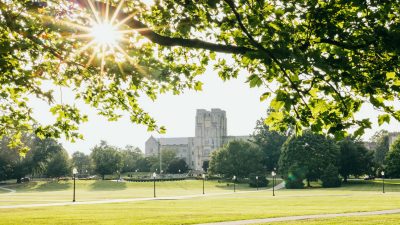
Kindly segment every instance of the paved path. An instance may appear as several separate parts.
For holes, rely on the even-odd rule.
[[[14,193],[17,191],[15,190],[3,187],[0,187],[0,189],[4,189],[3,190],[9,191],[9,193]]]
[[[194,198],[201,197],[218,196],[225,195],[240,194],[253,193],[263,191],[269,191],[273,188],[268,189],[257,191],[256,190],[252,191],[229,192],[218,193],[204,194],[177,196],[162,197],[152,198],[139,198],[117,199],[111,199],[91,201],[79,202],[66,202],[50,203],[42,204],[44,203],[32,204],[7,205],[0,206],[0,209],[8,209],[23,208],[46,207],[56,206],[79,205],[83,205],[102,204],[113,203],[136,202],[146,201],[163,200],[178,200]],[[278,190],[284,187],[283,182],[275,186],[275,190]],[[7,189],[10,190],[12,189]]]
[[[326,214],[311,215],[297,216],[277,217],[275,218],[257,219],[247,220],[235,221],[219,222],[215,223],[197,224],[200,225],[240,225],[257,224],[264,223],[277,222],[281,222],[299,220],[315,219],[328,218],[341,217],[364,216],[377,215],[392,214],[396,214],[400,213],[400,209],[394,209],[390,210],[373,211],[365,212],[358,212],[348,213]]]

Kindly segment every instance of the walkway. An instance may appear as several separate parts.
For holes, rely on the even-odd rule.
[[[0,189],[2,189],[9,192],[10,193],[14,193],[17,191],[15,190],[3,187],[0,187]]]
[[[178,200],[194,198],[201,197],[216,196],[236,194],[242,194],[260,192],[255,190],[253,191],[228,192],[221,193],[201,194],[194,195],[176,196],[163,197],[151,198],[139,198],[117,199],[111,199],[91,201],[79,202],[64,202],[40,204],[30,204],[10,205],[6,205],[0,206],[0,209],[8,209],[23,208],[46,207],[56,206],[79,205],[86,205],[101,204],[114,203],[137,202],[145,201],[162,200]],[[275,190],[278,190],[285,187],[283,182],[275,186]],[[273,189],[270,188],[262,191],[269,191]],[[10,190],[12,189],[7,189]]]
[[[348,213],[326,214],[311,215],[297,216],[277,217],[275,218],[257,219],[247,220],[235,221],[219,222],[215,223],[197,224],[200,225],[240,225],[257,224],[275,222],[281,222],[299,220],[315,219],[328,218],[341,217],[364,216],[378,215],[391,214],[396,214],[400,213],[400,209],[393,209],[391,210],[372,211],[366,212],[358,212]]]

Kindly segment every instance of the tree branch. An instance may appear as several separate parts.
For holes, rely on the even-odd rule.
[[[169,37],[161,35],[155,32],[147,26],[147,25],[136,19],[132,18],[132,16],[127,13],[120,11],[116,18],[121,21],[130,18],[125,23],[126,25],[135,30],[140,34],[147,38],[154,43],[164,46],[172,47],[173,46],[189,47],[190,48],[201,49],[224,53],[236,54],[240,54],[242,55],[247,53],[257,51],[248,47],[229,45],[219,44],[208,42],[202,40],[196,39],[190,39],[175,37]],[[109,7],[109,11],[111,15],[116,11],[116,7],[107,4],[99,1],[95,1],[98,7],[100,12],[107,7]],[[87,0],[71,0],[82,8],[86,9],[90,9]]]

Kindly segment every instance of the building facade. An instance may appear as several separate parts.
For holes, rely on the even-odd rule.
[[[175,151],[178,157],[184,159],[191,169],[202,171],[203,164],[205,161],[209,161],[210,155],[213,151],[221,147],[230,141],[235,140],[248,140],[250,136],[227,136],[227,124],[226,111],[219,109],[212,109],[208,111],[204,109],[199,109],[196,111],[195,130],[195,137],[169,138],[155,138],[151,136],[145,143],[145,152],[146,156],[157,155],[165,149],[167,149]]]

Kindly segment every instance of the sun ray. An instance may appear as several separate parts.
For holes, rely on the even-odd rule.
[[[76,54],[78,55],[89,48],[89,47],[93,46],[94,43],[95,45],[95,40],[93,40],[91,41],[77,50]]]
[[[137,71],[140,74],[144,77],[148,77],[148,75],[144,69],[142,67],[132,60],[132,58],[127,54],[125,50],[124,50],[118,45],[114,46],[123,54],[125,55],[125,56],[131,64]]]
[[[108,18],[109,20],[109,0],[106,1],[106,2],[105,17],[103,21],[107,23],[109,22]]]
[[[100,76],[103,76],[104,75],[105,59],[105,45],[102,45],[102,49],[101,60],[101,69]]]
[[[95,18],[97,23],[101,23],[101,19],[98,14],[97,11],[94,6],[92,2],[92,0],[87,0],[87,2],[88,2],[93,14]]]
[[[124,24],[135,15],[133,13],[129,15],[120,21],[116,24],[115,23],[115,27],[119,27]]]
[[[85,68],[88,68],[92,63],[96,56],[96,53],[97,52],[93,51],[86,65],[85,64]]]
[[[121,8],[125,1],[126,0],[121,0],[116,9],[110,21],[111,24],[113,24],[118,15],[119,12]]]

